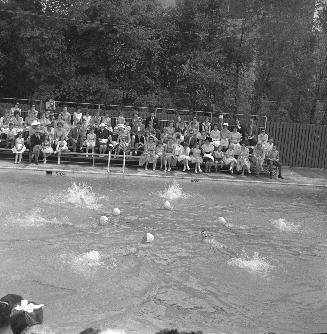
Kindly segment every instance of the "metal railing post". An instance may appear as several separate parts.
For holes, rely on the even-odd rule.
[[[110,166],[111,156],[111,152],[109,148],[108,159],[107,171],[109,174],[110,170]]]

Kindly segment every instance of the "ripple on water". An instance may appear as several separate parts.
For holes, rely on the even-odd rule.
[[[21,213],[11,214],[6,217],[5,224],[6,226],[18,225],[22,227],[38,227],[52,225],[70,226],[74,225],[70,222],[68,217],[64,217],[59,219],[55,218],[46,218],[41,208],[36,207],[28,212]]]

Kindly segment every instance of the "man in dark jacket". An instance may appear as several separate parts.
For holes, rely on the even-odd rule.
[[[68,140],[70,145],[72,145],[73,151],[73,152],[77,152],[77,148],[80,150],[82,148],[83,144],[83,140],[81,134],[81,123],[77,123],[75,127],[71,129],[68,135]]]
[[[35,158],[35,164],[38,164],[38,160],[41,148],[42,142],[41,133],[40,135],[40,130],[37,128],[35,132],[35,133],[30,136],[30,142],[29,161],[31,163],[34,156]]]

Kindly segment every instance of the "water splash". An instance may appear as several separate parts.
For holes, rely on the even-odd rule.
[[[182,189],[175,179],[164,192],[159,193],[159,196],[165,199],[171,200],[175,200],[180,198],[184,198],[184,199],[188,197],[188,195],[184,193]]]
[[[277,228],[283,231],[297,231],[299,227],[299,225],[296,225],[292,223],[285,220],[285,219],[280,218],[278,219],[273,221],[272,224]]]
[[[42,208],[37,207],[26,213],[19,213],[7,216],[6,219],[5,225],[19,225],[25,227],[39,227],[49,225],[73,226],[74,225],[70,222],[68,217],[64,217],[59,220],[56,218],[46,218],[43,213]]]
[[[87,208],[95,210],[99,209],[103,206],[97,202],[103,197],[97,196],[92,190],[91,186],[84,183],[80,183],[76,184],[75,181],[65,192],[53,195],[52,194],[48,196],[43,201],[50,204],[64,204],[70,203],[76,207]]]
[[[233,258],[228,261],[228,264],[234,266],[241,268],[253,273],[258,273],[266,275],[273,267],[264,257],[260,256],[258,252],[254,252],[253,256],[249,257],[245,252],[243,252],[241,257],[239,258]]]
[[[68,265],[72,267],[73,271],[77,273],[87,275],[91,274],[101,268],[111,269],[117,266],[117,260],[114,258],[105,259],[110,263],[105,263],[102,259],[101,255],[97,250],[92,250],[82,254],[62,254],[60,257],[61,261]]]

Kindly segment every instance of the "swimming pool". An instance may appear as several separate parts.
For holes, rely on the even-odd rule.
[[[169,328],[201,330],[205,333],[308,333],[326,331],[327,236],[326,217],[326,190],[318,188],[220,182],[180,180],[176,183],[166,179],[115,176],[71,177],[50,176],[13,171],[1,171],[0,211],[1,215],[0,250],[1,295],[15,292],[45,305],[45,323],[57,333],[75,333],[87,327],[114,328],[124,329],[128,333],[155,333],[158,329]],[[211,238],[223,244],[238,256],[229,256],[210,249],[210,245],[201,241],[201,229],[207,230]],[[99,216],[109,214],[115,206],[121,209],[120,217],[110,217],[110,223],[99,226]],[[156,238],[148,247],[140,243],[145,232],[151,232]],[[174,210],[169,211],[161,209],[166,199],[170,200]],[[228,220],[225,225],[216,221],[220,215]]]

